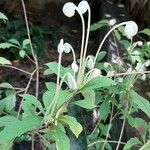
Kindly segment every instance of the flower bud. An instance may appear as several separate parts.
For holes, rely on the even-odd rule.
[[[58,43],[58,48],[57,46],[58,53],[62,53],[64,49],[64,43],[63,39],[61,39],[59,45]]]
[[[94,68],[90,75],[90,78],[95,78],[101,75],[101,70],[96,68]]]
[[[69,43],[65,43],[64,46],[64,52],[66,53],[70,53],[71,49],[71,45]]]
[[[63,7],[63,12],[67,17],[71,17],[74,16],[76,7],[74,3],[70,2],[67,2]]]
[[[130,21],[126,24],[125,28],[124,33],[125,31],[125,35],[128,36],[126,37],[130,39],[137,34],[138,30],[138,27],[136,23],[132,21]]]
[[[111,77],[115,75],[115,71],[108,71],[107,76],[107,77]]]
[[[87,68],[92,69],[93,69],[94,65],[94,56],[93,55],[89,55],[91,56],[87,56],[89,57],[87,61],[87,65],[86,63],[87,67]]]
[[[143,44],[143,42],[142,41],[138,41],[137,44],[138,46],[142,46]]]
[[[110,21],[109,19],[108,25],[111,26],[115,25],[116,23],[116,19],[111,19]]]
[[[68,73],[67,79],[68,87],[72,90],[76,90],[77,89],[77,85],[75,80],[72,74],[70,73]]]
[[[141,80],[145,81],[146,79],[146,75],[144,73],[141,77]]]
[[[78,73],[78,66],[76,62],[74,61],[71,66],[73,71],[76,73],[77,71]]]
[[[78,8],[82,14],[86,13],[86,12],[88,9],[89,5],[87,1],[84,0],[82,1],[78,4]]]

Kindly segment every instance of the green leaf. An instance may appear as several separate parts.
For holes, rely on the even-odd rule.
[[[7,59],[3,57],[0,57],[0,64],[3,65],[11,65],[11,62]]]
[[[24,41],[23,39],[22,46],[23,49],[27,48],[27,45],[30,44],[30,40],[29,39],[25,39]]]
[[[48,136],[56,141],[56,144],[57,150],[70,150],[70,141],[66,134],[67,133],[64,133],[61,129],[60,130],[58,126],[51,126],[53,127],[49,127],[48,130]]]
[[[65,102],[71,99],[73,95],[74,94],[66,90],[62,90],[64,91],[59,91],[59,96],[58,100],[57,105],[58,108],[62,106]]]
[[[0,43],[0,49],[7,49],[13,47],[17,47],[15,45],[7,42],[3,43]]]
[[[50,68],[48,69],[43,73],[46,75],[52,74],[56,74],[57,76],[58,70],[58,63],[56,62],[52,62],[45,64]],[[71,68],[61,66],[60,69],[61,67],[60,72],[60,78],[61,78],[68,72],[72,73],[73,72]]]
[[[107,116],[108,117],[110,110],[110,104],[108,100],[104,100],[104,101],[101,105],[99,111],[101,121],[102,120],[106,120]]]
[[[114,82],[113,80],[109,78],[104,76],[99,76],[101,77],[97,77],[91,80],[84,85],[81,90],[84,89],[84,90],[87,89],[92,89],[105,88],[109,86],[111,86],[115,84],[115,80]]]
[[[1,11],[0,13],[0,19],[4,21],[7,21],[8,19]]]
[[[130,42],[127,40],[121,40],[120,43],[125,47],[126,51],[130,45]]]
[[[31,106],[32,108],[32,104],[33,105],[39,109],[44,115],[44,112],[45,114],[44,109],[42,105],[39,100],[37,100],[35,96],[28,94],[22,94],[20,95],[24,100],[23,105],[23,108],[27,108],[28,107],[24,107],[25,105],[32,109]]]
[[[101,61],[106,55],[106,51],[102,51],[98,54],[97,61],[97,62]]]
[[[33,131],[31,130],[36,129],[40,127],[42,121],[41,117],[35,116],[29,116],[25,118],[21,121],[14,117],[10,116],[5,116],[0,118],[0,127],[4,127],[5,128],[1,131],[0,132],[0,144],[5,144],[5,143],[14,139],[29,131]]]
[[[108,25],[108,20],[100,20],[102,21],[98,21],[98,22],[93,24],[92,26],[91,24],[90,31],[95,31],[107,25]]]
[[[88,100],[79,100],[72,103],[80,107],[87,109],[92,109],[96,107],[96,106],[91,99],[86,99]]]
[[[19,53],[20,57],[24,58],[26,54],[27,53],[23,50],[20,50]]]
[[[69,116],[62,116],[58,118],[58,122],[59,121],[63,124],[69,126],[70,129],[77,138],[79,137],[77,136],[79,136],[83,129],[81,125],[76,119],[76,118]]]
[[[2,108],[6,110],[8,113],[9,111],[10,113],[11,109],[12,111],[15,106],[16,101],[16,97],[15,93],[13,93],[9,95],[1,100],[0,101],[1,108],[0,109],[2,109]]]
[[[58,86],[53,82],[46,82],[46,87],[49,91],[54,90],[56,90],[56,86]]]
[[[132,102],[137,105],[137,107],[141,110],[146,114],[147,114],[147,115],[150,119],[150,102],[138,94],[134,91],[132,91],[130,95],[131,97]]]
[[[140,33],[142,33],[148,36],[150,36],[150,29],[149,28],[145,28],[145,29],[139,32]]]
[[[116,30],[114,30],[115,36],[118,41],[120,41],[121,40],[121,36],[119,32]]]
[[[136,145],[141,143],[136,137],[135,138],[131,138],[124,147],[123,150],[131,150],[132,147]]]
[[[0,86],[0,88],[13,89],[15,88],[10,84],[6,82],[5,83],[1,83]]]
[[[20,43],[15,39],[11,39],[7,41],[9,42],[16,45],[20,47]]]

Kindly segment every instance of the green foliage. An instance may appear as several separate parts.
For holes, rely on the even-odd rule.
[[[90,29],[91,31],[95,31],[103,27],[108,25],[108,21],[106,20],[100,20],[102,21],[97,21],[99,22],[92,24],[94,25],[91,25]]]
[[[148,36],[150,36],[150,29],[149,28],[145,28],[145,29],[139,32],[140,33],[142,33]]]

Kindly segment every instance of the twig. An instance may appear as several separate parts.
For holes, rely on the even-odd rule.
[[[26,94],[28,90],[32,80],[34,73],[35,75],[36,70],[34,70],[31,75],[29,80],[25,89],[24,94]],[[17,118],[19,118],[20,112],[21,112],[22,104],[23,99],[22,98],[21,103],[18,110]]]
[[[31,75],[31,73],[22,69],[18,68],[14,66],[6,65],[0,65],[0,67],[2,67],[14,69],[29,75]]]
[[[88,145],[88,147],[90,147],[98,143],[105,143],[107,141],[103,140],[98,140],[100,141],[96,141]],[[108,143],[118,143],[118,141],[113,141],[107,140]],[[119,143],[125,145],[127,143],[121,142]]]
[[[24,0],[21,0],[23,8],[25,21],[27,32],[28,37],[31,50],[32,55],[35,62],[36,72],[37,70],[36,77],[36,94],[35,94],[37,99],[38,99],[39,87],[39,69],[38,62],[36,56],[34,52],[33,45],[32,45],[30,33],[28,21],[26,8],[25,5]]]

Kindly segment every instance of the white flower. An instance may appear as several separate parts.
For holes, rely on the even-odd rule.
[[[145,62],[144,65],[146,67],[150,66],[150,60],[149,60]]]
[[[130,67],[131,68],[128,68],[126,72],[129,74],[134,70]]]
[[[70,53],[71,49],[71,45],[69,43],[65,43],[64,46],[64,52],[66,53]]]
[[[145,68],[144,64],[140,63],[137,63],[136,67],[135,68],[136,71],[141,71],[141,72],[145,70]]]
[[[77,85],[75,79],[71,73],[68,73],[67,79],[68,87],[72,90],[76,90],[77,89]]]
[[[87,1],[84,0],[82,1],[78,4],[78,8],[82,14],[86,13],[86,12],[88,9],[89,5]]]
[[[138,27],[136,23],[132,21],[129,21],[126,25],[124,30],[125,34],[127,37],[128,38],[130,39],[137,34],[138,30]]]
[[[74,16],[76,8],[76,5],[75,4],[71,2],[67,2],[63,7],[63,12],[67,17],[71,17]]]
[[[90,78],[92,78],[92,79],[97,77],[101,75],[101,70],[96,68],[94,68],[92,72],[90,74]]]
[[[63,39],[61,39],[59,45],[58,43],[57,51],[58,49],[58,53],[62,53],[64,50],[64,43]]]
[[[143,44],[143,42],[142,41],[138,41],[137,44],[138,46],[142,46]]]
[[[146,79],[146,75],[144,73],[141,77],[141,78],[144,82]]]
[[[76,73],[77,71],[78,73],[78,66],[76,62],[74,61],[71,66],[73,71]]]
[[[110,21],[109,19],[108,25],[111,26],[115,25],[116,23],[116,19],[111,19]]]
[[[87,68],[92,69],[93,69],[94,65],[94,56],[92,55],[87,56],[89,57],[87,61],[87,65],[86,63],[87,67]]]

